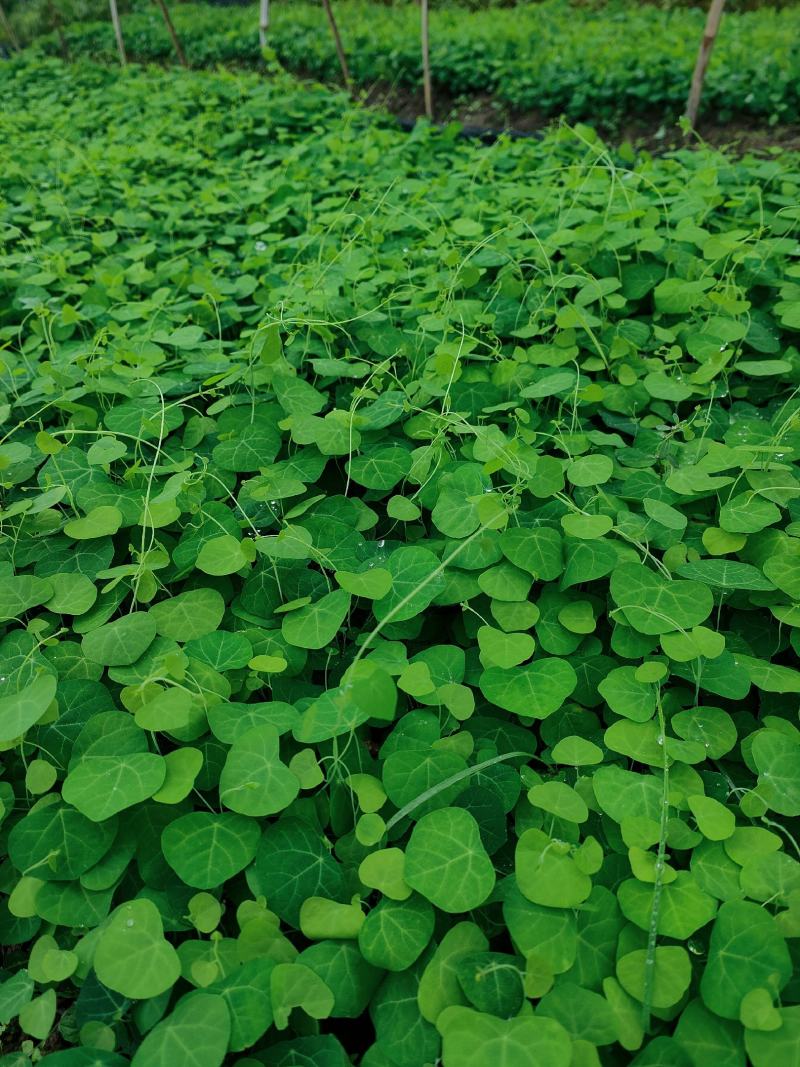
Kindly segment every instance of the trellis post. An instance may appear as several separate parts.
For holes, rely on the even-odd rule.
[[[117,0],[109,0],[111,18],[116,40],[120,62],[123,67],[127,65],[127,59],[118,8],[117,4]]]
[[[711,0],[704,31],[693,72],[686,110],[686,115],[691,129],[695,129],[704,81],[708,65],[720,24],[726,0]]]
[[[21,50],[20,43],[15,31],[9,20],[1,3],[0,4],[0,26],[8,39],[12,47],[17,51]]]
[[[420,0],[421,19],[420,23],[421,29],[421,38],[424,104],[426,117],[431,120],[433,119],[433,105],[429,45],[429,13],[428,0]]]
[[[262,49],[267,45],[267,34],[269,27],[269,0],[260,0],[259,31],[259,44]]]
[[[161,13],[171,39],[180,64],[185,67],[188,67],[186,57],[166,5],[165,0],[154,0]]]
[[[350,75],[346,57],[333,11],[331,5],[330,0],[322,0],[323,5],[328,20],[335,45],[345,87],[349,90],[351,83]]]

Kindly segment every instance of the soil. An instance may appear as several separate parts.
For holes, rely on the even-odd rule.
[[[655,114],[650,118],[639,118],[613,126],[597,125],[598,132],[611,144],[629,143],[636,148],[658,153],[701,142],[737,153],[777,150],[800,150],[800,124],[773,126],[746,117],[726,123],[699,121],[696,135],[687,138],[677,124]],[[456,121],[461,122],[465,134],[492,140],[505,131],[514,136],[535,136],[558,123],[553,118],[534,111],[515,112],[489,96],[477,96],[468,100],[449,97],[438,92],[434,101],[434,122],[441,124]],[[384,107],[405,125],[409,125],[424,114],[423,92],[379,84],[372,87],[363,98],[368,105]]]

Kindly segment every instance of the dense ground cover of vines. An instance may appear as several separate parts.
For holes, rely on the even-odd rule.
[[[0,545],[0,813],[0,1065],[408,1067],[617,1067],[792,1067],[800,1049],[800,867],[798,863],[800,636],[800,261],[797,157],[731,160],[706,150],[638,161],[611,154],[588,129],[561,130],[541,142],[477,147],[420,126],[410,137],[334,94],[252,76],[65,67],[56,62],[0,66],[0,326],[2,407]]]
[[[702,8],[669,10],[617,2],[597,9],[577,8],[562,0],[471,12],[454,5],[433,6],[431,17],[431,63],[434,86],[452,97],[490,94],[503,107],[596,122],[658,116],[675,119],[683,109],[705,17]],[[771,121],[796,122],[800,108],[800,56],[796,44],[800,30],[800,9],[727,14],[708,74],[703,102],[704,114],[722,122],[736,116],[757,116]],[[353,79],[362,89],[379,82],[417,89],[421,76],[418,7],[412,3],[389,6],[354,0],[340,0],[336,9]],[[220,9],[201,5],[175,5],[174,16],[190,62],[195,65],[226,63],[260,66],[257,6]],[[319,5],[276,2],[271,13],[270,45],[286,68],[331,81],[339,80],[339,67],[327,24]],[[128,54],[141,61],[172,61],[172,47],[155,7],[123,19]],[[116,45],[107,17],[100,22],[69,26],[64,35],[71,54],[116,61]],[[44,44],[55,55],[62,45],[53,35]]]

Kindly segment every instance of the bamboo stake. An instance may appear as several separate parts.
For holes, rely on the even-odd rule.
[[[420,0],[421,10],[421,40],[422,56],[424,101],[425,113],[428,119],[433,120],[433,106],[429,46],[429,17],[428,0]]]
[[[345,87],[349,90],[351,83],[347,61],[338,28],[331,5],[330,0],[321,0],[327,16],[334,41]]]
[[[686,116],[692,129],[695,128],[705,76],[710,58],[722,17],[725,0],[711,0],[705,27],[692,77],[691,85],[686,108]]]
[[[17,51],[21,50],[20,43],[15,31],[9,20],[1,3],[0,4],[0,24],[12,47]]]
[[[188,67],[187,60],[171,19],[170,15],[164,0],[153,0],[160,10],[177,55],[179,61],[182,66]]]
[[[48,0],[47,4],[47,8],[50,19],[51,26],[55,31],[59,39],[59,42],[62,58],[66,61],[70,60],[69,51],[60,16],[54,5],[53,0]]]
[[[263,50],[267,43],[267,34],[269,27],[269,0],[260,0],[259,40],[260,46]]]
[[[124,42],[117,4],[117,0],[109,0],[110,12],[118,49],[121,66],[126,66],[127,62],[126,52]]]

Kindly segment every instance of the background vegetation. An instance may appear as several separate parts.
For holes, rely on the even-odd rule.
[[[800,637],[800,311],[797,155],[731,159],[704,148],[653,159],[607,148],[588,126],[486,148],[421,124],[409,135],[340,95],[280,76],[67,65],[35,55],[0,65],[0,328],[3,437],[0,443],[0,745],[3,749],[0,906],[2,1067],[221,1067],[421,1067],[482,1067],[495,1061],[522,1067],[773,1067],[794,1062],[800,1043],[800,866],[798,862]]]
[[[449,98],[490,97],[508,111],[613,123],[624,118],[677,118],[684,104],[705,16],[701,9],[665,8],[620,2],[575,8],[561,0],[546,0],[542,3],[468,11],[454,4],[434,8],[431,17],[431,68],[435,91]],[[723,123],[736,116],[776,122],[794,122],[800,105],[800,8],[780,12],[768,7],[753,12],[727,14],[707,77],[703,106],[705,115]],[[353,80],[363,90],[378,84],[414,91],[420,86],[421,72],[417,5],[410,3],[376,5],[359,0],[340,0],[336,10]],[[257,6],[228,7],[176,4],[175,22],[192,66],[211,66],[221,63],[261,68]],[[287,70],[331,82],[341,77],[328,26],[319,5],[293,1],[273,4],[269,45]],[[116,45],[107,12],[79,0],[65,13],[63,33],[47,36],[38,43],[48,53],[115,61]],[[174,51],[157,9],[151,6],[122,18],[127,48],[132,60],[170,62]],[[19,7],[20,34],[27,40],[50,25],[47,10]],[[98,21],[84,21],[93,9]]]

